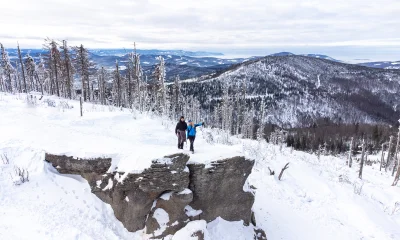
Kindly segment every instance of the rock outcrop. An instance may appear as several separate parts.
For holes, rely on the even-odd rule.
[[[243,157],[235,157],[233,158],[212,162],[211,166],[207,167],[203,164],[189,164],[190,174],[190,183],[189,187],[193,193],[193,201],[189,205],[194,209],[201,209],[202,213],[199,215],[199,219],[203,219],[207,221],[212,221],[219,216],[228,221],[236,221],[243,220],[247,226],[251,220],[251,209],[254,202],[254,197],[252,193],[243,191],[243,187],[248,176],[251,172],[254,162],[247,160]]]
[[[110,204],[117,219],[121,221],[128,231],[132,232],[146,228],[146,232],[152,238],[162,238],[168,235],[172,235],[186,226],[188,222],[198,220],[212,221],[218,217],[231,221],[243,220],[245,225],[250,225],[252,217],[251,208],[254,202],[254,197],[252,193],[243,191],[243,187],[254,165],[254,161],[247,160],[243,157],[237,157],[213,162],[209,165],[199,164],[187,164],[190,156],[183,154],[176,154],[152,161],[151,168],[146,169],[141,173],[131,173],[111,172],[111,158],[102,158],[87,160],[64,156],[46,154],[45,159],[49,162],[62,174],[79,174],[86,179],[91,187],[92,192],[104,202]],[[255,228],[255,239],[265,239],[265,233],[260,229]],[[203,234],[199,234],[200,239]]]

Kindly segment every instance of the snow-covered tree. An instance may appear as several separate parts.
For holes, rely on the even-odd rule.
[[[32,91],[38,91],[38,87],[36,83],[36,65],[34,60],[28,53],[26,57],[25,58],[24,63],[26,70],[26,75],[29,88]]]
[[[259,128],[257,130],[257,140],[261,140],[265,139],[265,135],[264,130],[265,132],[265,102],[264,98],[262,98],[260,107],[259,118]]]
[[[0,66],[1,66],[5,81],[4,82],[4,89],[9,92],[11,92],[13,91],[12,84],[12,75],[14,71],[13,65],[12,67],[8,54],[3,45],[0,42],[1,57],[0,61]]]
[[[165,79],[166,75],[165,62],[163,57],[161,56],[157,57],[158,61],[159,59],[159,64],[157,64],[153,73],[156,82],[154,92],[155,90],[155,95],[156,105],[157,111],[161,113],[166,109],[166,96]]]

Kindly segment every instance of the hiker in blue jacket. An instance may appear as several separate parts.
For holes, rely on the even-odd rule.
[[[191,120],[188,121],[189,124],[187,128],[187,138],[189,139],[190,143],[190,152],[191,150],[193,154],[194,153],[194,149],[193,145],[195,140],[196,134],[196,127],[203,126],[204,126],[204,124],[203,122],[196,124]]]

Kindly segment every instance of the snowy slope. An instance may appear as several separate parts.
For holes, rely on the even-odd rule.
[[[320,58],[292,55],[287,56],[270,56],[236,65],[216,75],[211,75],[203,79],[183,85],[183,91],[189,96],[193,95],[201,101],[205,110],[214,108],[223,96],[224,87],[228,88],[229,95],[234,96],[242,91],[245,85],[248,109],[254,104],[256,111],[259,111],[262,97],[264,99],[265,109],[268,114],[263,121],[277,125],[283,128],[308,127],[319,120],[325,118],[333,122],[350,124],[357,123],[365,123],[396,124],[399,117],[400,106],[396,105],[400,100],[400,72],[395,70],[371,68],[355,65],[336,62]]]
[[[175,146],[176,138],[173,133],[174,123],[156,116],[143,115],[125,110],[86,104],[83,118],[79,117],[78,102],[61,100],[54,97],[45,97],[34,107],[26,103],[25,96],[6,95],[0,92],[0,155],[6,154],[10,160],[9,165],[0,160],[0,239],[147,239],[143,232],[129,233],[114,216],[111,207],[93,195],[87,182],[77,175],[59,175],[53,167],[43,161],[45,151],[68,154],[80,157],[109,156],[113,157],[113,167],[127,171],[139,171],[149,165],[151,159],[178,152]],[[346,167],[345,159],[322,155],[320,159],[313,155],[261,142],[231,138],[230,146],[211,142],[205,137],[210,130],[205,129],[200,131],[195,145],[196,153],[191,156],[191,161],[206,163],[212,160],[239,155],[256,159],[256,164],[245,188],[254,185],[256,197],[253,208],[258,226],[266,231],[268,239],[400,239],[400,211],[396,207],[400,199],[399,187],[390,187],[392,180],[389,173],[379,172],[377,165],[366,166],[363,181],[357,179],[357,162],[352,170]],[[207,224],[203,221],[194,221],[175,235],[173,239],[190,239],[190,235],[194,230],[203,229],[206,239],[252,239],[252,228],[242,226],[241,222],[227,222],[221,218]],[[14,166],[25,168],[30,172],[30,181],[17,186],[13,184]],[[282,181],[277,180],[280,169],[289,161],[289,169],[285,171]],[[268,167],[276,171],[276,176],[270,176]],[[360,195],[354,192],[363,186]],[[222,137],[214,134],[214,141]],[[67,109],[67,105],[74,108]]]

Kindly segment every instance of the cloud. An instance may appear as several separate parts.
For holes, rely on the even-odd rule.
[[[1,32],[0,41],[8,47],[14,47],[18,40],[23,47],[40,47],[44,38],[68,39],[71,45],[83,44],[92,48],[105,48],[130,47],[134,41],[142,48],[213,49],[250,49],[274,47],[319,46],[400,46],[400,33],[397,29],[400,18],[400,2],[396,0],[337,0],[333,1],[319,0],[211,0],[116,0],[112,1],[102,0],[66,0],[19,0],[2,3],[2,13],[0,17]]]

